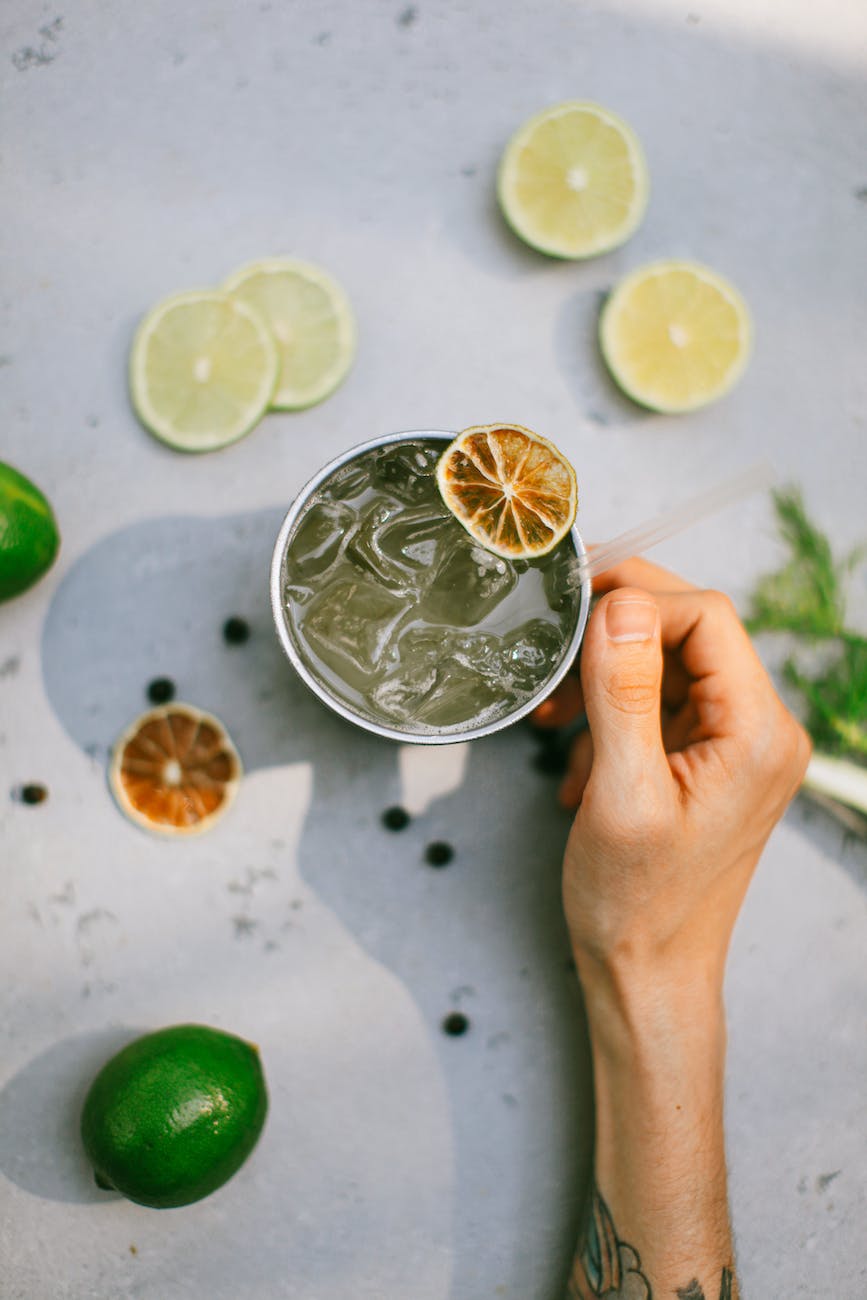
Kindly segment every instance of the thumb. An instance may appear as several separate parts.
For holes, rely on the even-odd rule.
[[[638,789],[663,763],[667,767],[661,733],[660,707],[662,668],[659,607],[652,595],[640,589],[622,588],[606,594],[597,605],[587,629],[582,649],[581,675],[586,711],[593,742],[593,784],[602,783],[611,795]]]

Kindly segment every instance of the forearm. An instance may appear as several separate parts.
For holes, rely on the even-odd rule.
[[[596,1110],[595,1180],[570,1283],[569,1300],[589,1300],[598,1296],[628,1300],[669,1297],[697,1300],[733,1300],[736,1295],[728,1214],[723,1126],[723,1091],[725,1032],[722,1004],[713,977],[701,985],[672,981],[666,989],[657,979],[590,971],[585,963],[582,973],[593,1051]]]

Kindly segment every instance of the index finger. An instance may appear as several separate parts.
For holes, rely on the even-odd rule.
[[[663,592],[656,595],[660,616],[663,649],[678,652],[684,668],[694,683],[701,683],[702,689],[696,702],[700,710],[710,707],[713,715],[704,719],[714,731],[730,722],[758,721],[756,706],[760,698],[774,693],[772,684],[730,599],[718,591],[687,590],[679,592]]]
[[[653,593],[666,592],[694,591],[698,589],[685,579],[662,567],[639,557],[630,557],[593,578],[593,589],[595,594],[602,594],[621,587],[638,587]],[[592,547],[589,555],[592,560]]]

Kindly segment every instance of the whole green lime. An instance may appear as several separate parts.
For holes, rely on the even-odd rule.
[[[81,1121],[82,1138],[99,1186],[114,1188],[133,1202],[157,1208],[177,1207],[197,1201],[219,1188],[237,1171],[255,1145],[264,1124],[268,1101],[258,1049],[236,1036],[202,1025],[181,1025],[162,1029],[135,1040],[109,1060],[93,1081],[84,1104]]]
[[[52,564],[59,547],[59,534],[52,508],[44,496],[32,482],[10,466],[0,462],[0,602],[20,594],[39,580]]]

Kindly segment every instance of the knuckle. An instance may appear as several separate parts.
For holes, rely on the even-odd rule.
[[[812,743],[808,734],[802,725],[793,718],[790,718],[790,732],[788,744],[787,763],[787,771],[800,783],[804,775],[812,753]]]
[[[648,715],[660,706],[658,673],[653,673],[634,665],[627,665],[613,670],[604,685],[606,700],[612,709],[618,712],[630,715]]]
[[[721,618],[740,622],[734,603],[726,593],[715,589],[708,589],[703,592],[703,598],[708,608]]]
[[[750,740],[750,749],[754,767],[772,777],[799,784],[805,772],[812,750],[810,738],[804,728],[781,703],[777,708],[758,716]]]

